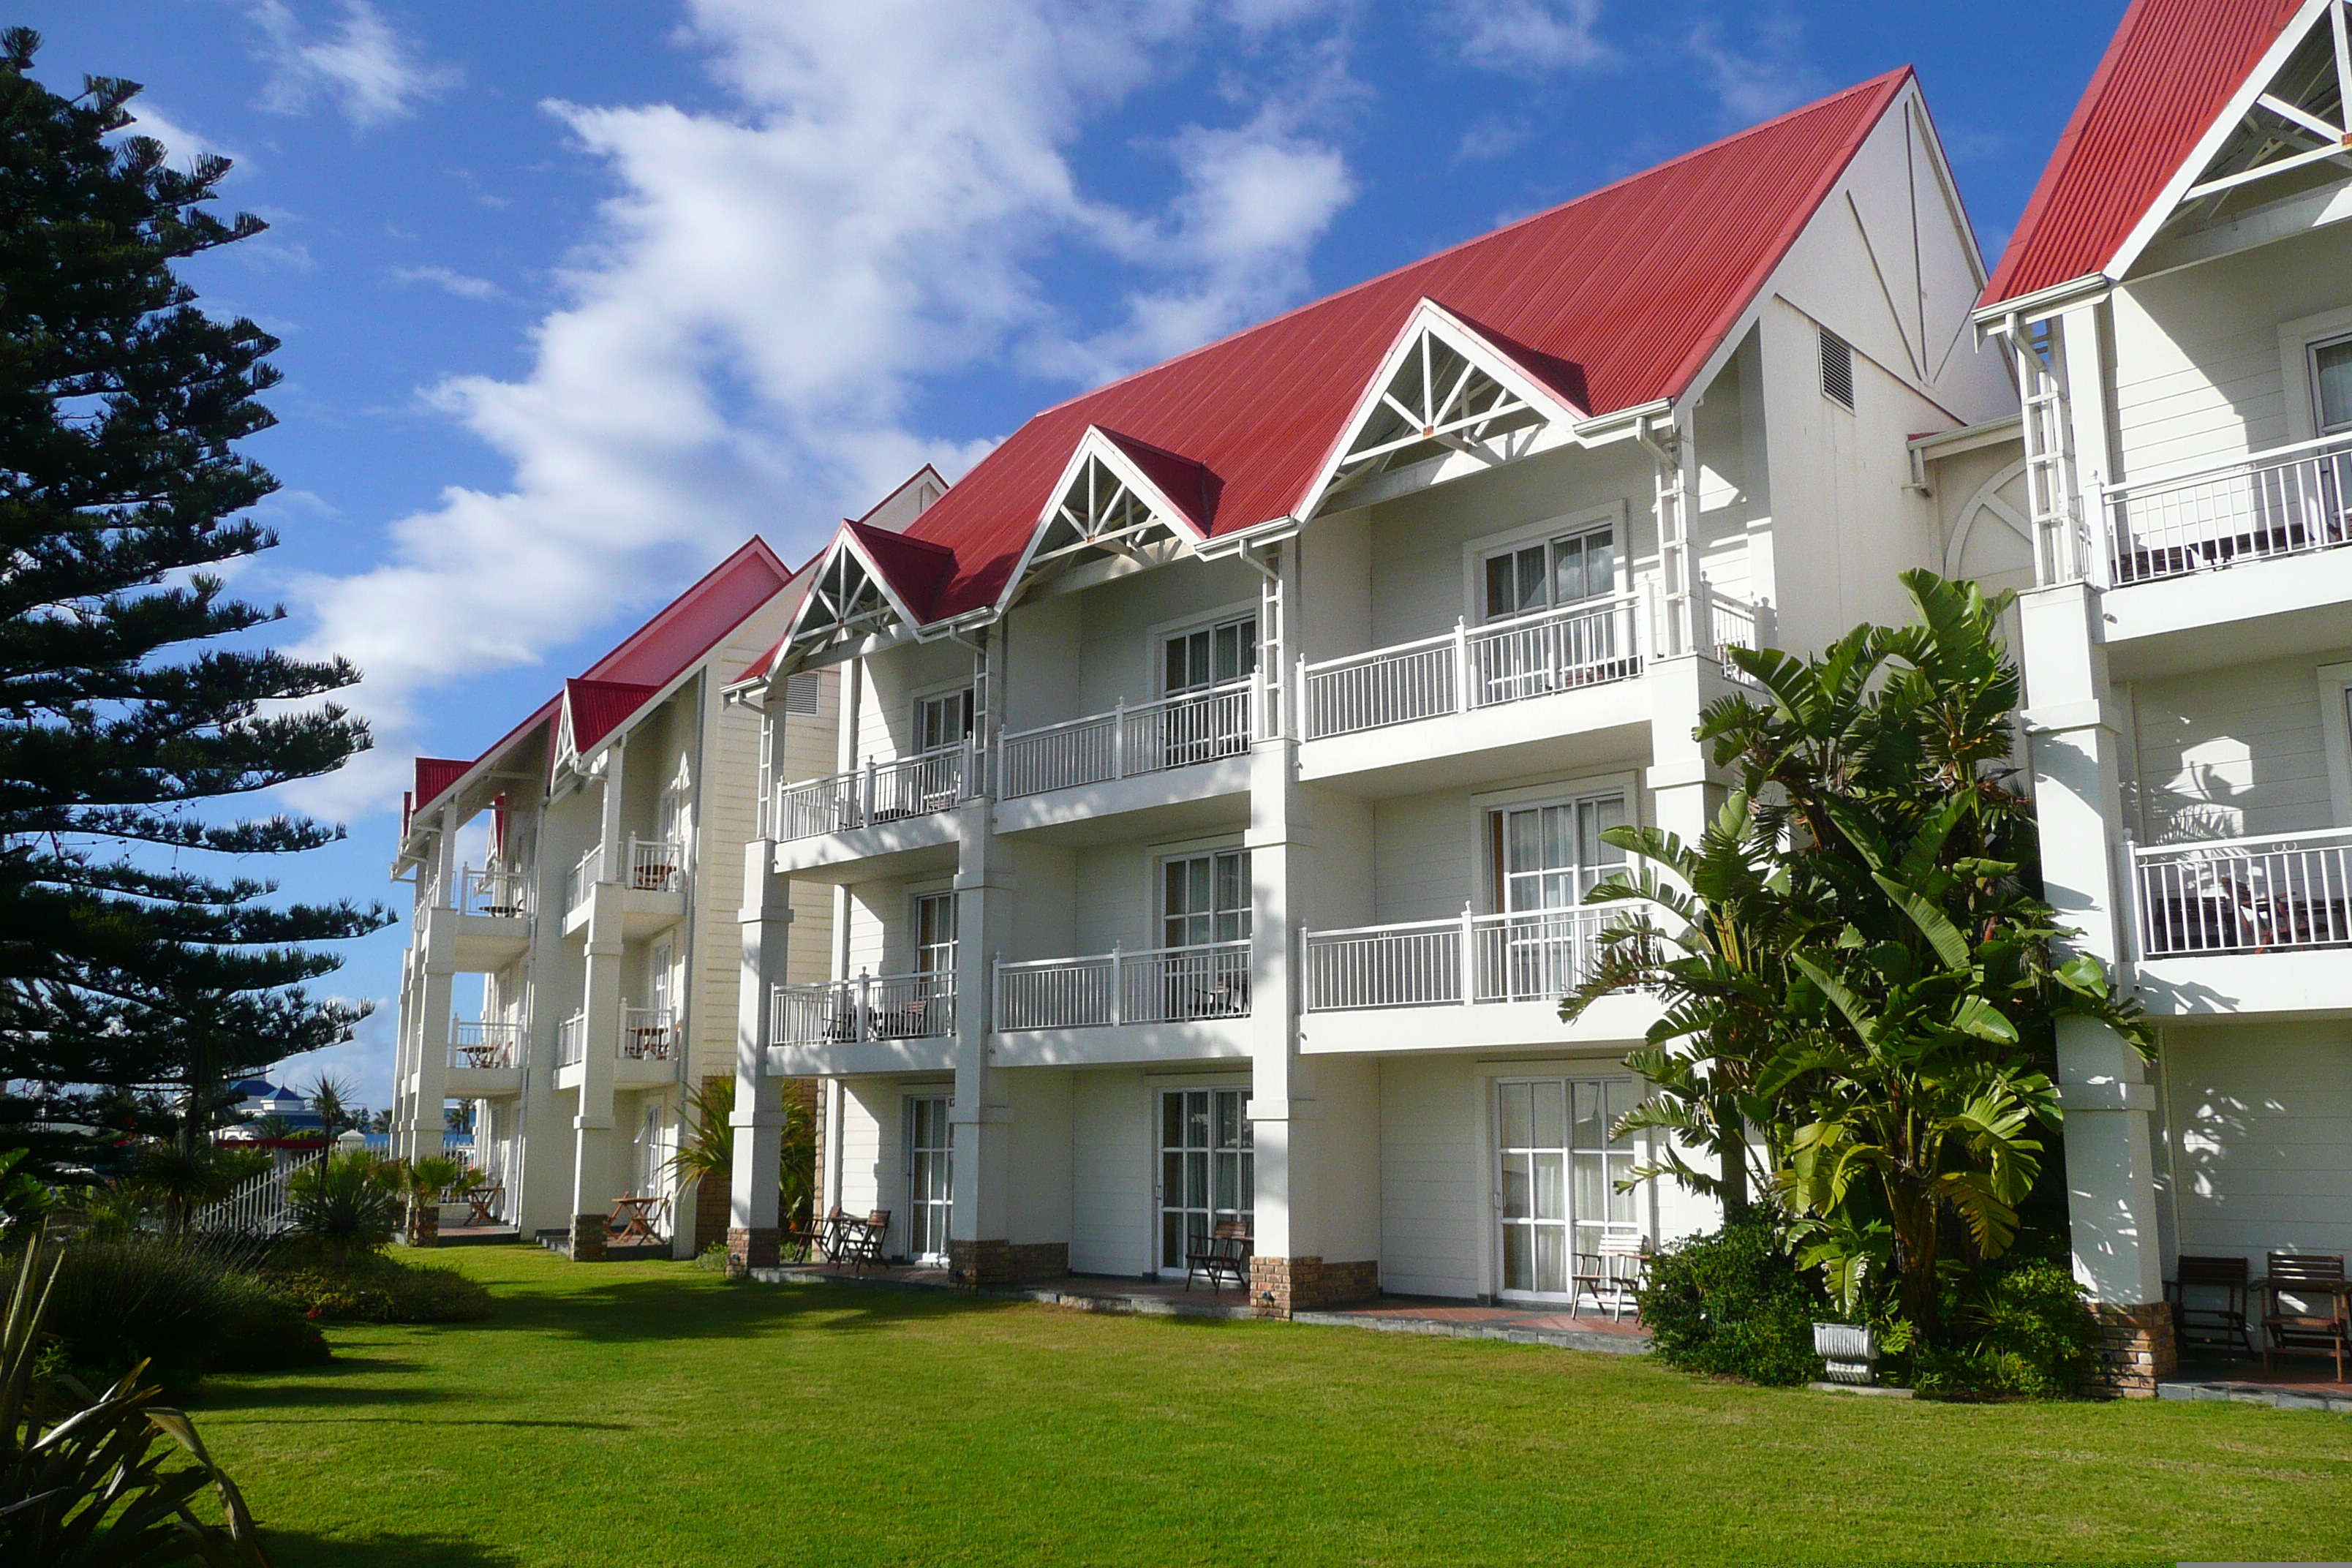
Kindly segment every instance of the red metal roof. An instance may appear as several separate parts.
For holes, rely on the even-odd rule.
[[[1109,430],[1100,432],[1165,498],[1185,521],[1205,536],[1213,515],[1219,486],[1213,473],[1197,462],[1131,437]]]
[[[564,700],[568,710],[573,752],[584,754],[641,708],[660,689],[657,686],[574,679],[566,681]]]
[[[1089,425],[1180,458],[1203,471],[1208,534],[1226,533],[1286,515],[1303,502],[1319,467],[1402,324],[1425,296],[1475,325],[1571,404],[1599,416],[1680,395],[1732,327],[1912,75],[1907,67],[1046,410],[1027,422],[909,526],[908,536],[951,545],[957,567],[933,603],[908,606],[929,622],[992,605],[1015,566],[1068,458]]]
[[[762,540],[756,536],[708,572],[592,666],[583,679],[659,690],[683,673],[742,621],[790,584],[795,575]],[[428,759],[418,759],[417,786],[409,819],[468,773],[493,760],[554,718],[565,699],[561,695],[551,698],[472,762],[450,764],[457,770],[428,792],[425,769]],[[598,740],[629,714],[624,711],[595,732]],[[594,741],[575,738],[574,746],[583,748]],[[579,725],[580,710],[574,706],[574,725]]]
[[[417,800],[430,802],[457,782],[472,765],[471,761],[436,758],[420,756],[415,760],[415,791]]]
[[[2301,5],[2304,0],[2134,0],[2071,119],[1981,299],[1982,309],[2103,270]]]

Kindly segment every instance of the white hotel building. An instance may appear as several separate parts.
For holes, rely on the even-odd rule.
[[[822,1085],[824,1203],[890,1213],[890,1253],[944,1261],[972,1285],[1054,1274],[1181,1275],[1185,1238],[1240,1220],[1253,1237],[1253,1302],[1273,1315],[1384,1290],[1458,1298],[1556,1298],[1604,1232],[1665,1239],[1714,1222],[1671,1186],[1612,1190],[1635,1152],[1605,1131],[1639,1090],[1622,1065],[1654,1009],[1628,996],[1563,1026],[1556,1005],[1596,930],[1580,894],[1614,862],[1598,831],[1637,819],[1695,834],[1722,792],[1690,735],[1702,706],[1730,688],[1718,650],[1736,642],[1811,649],[1864,620],[1905,617],[1899,570],[1944,561],[1943,517],[1911,437],[1995,424],[2018,407],[2009,366],[1969,323],[1987,279],[1916,79],[1899,71],[1039,414],[898,534],[850,524],[830,544],[771,658],[741,689],[770,708],[794,675],[835,674],[841,722],[830,764],[767,780],[760,835],[745,847],[731,1250],[747,1266],[775,1259],[775,1126],[788,1085]]]

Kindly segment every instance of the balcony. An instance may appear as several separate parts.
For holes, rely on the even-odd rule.
[[[2132,848],[2130,882],[2142,994],[2153,1013],[2291,1013],[2340,1005],[2343,948],[2352,947],[2352,827]]]
[[[664,838],[642,838],[631,836],[621,847],[624,933],[629,939],[642,938],[684,915],[685,847],[679,841]],[[606,879],[604,851],[600,846],[587,850],[567,872],[565,885],[565,934],[576,934],[585,927],[593,888]]]
[[[1183,799],[1246,793],[1248,787],[1247,757],[1258,731],[1257,681],[1250,679],[1136,704],[1118,703],[1112,711],[1001,736],[997,779],[999,799],[1014,808],[999,812],[999,829],[1018,829],[1076,816],[1098,816]],[[1119,787],[1128,781],[1154,781],[1156,774],[1224,763],[1224,776],[1166,788],[1151,782],[1135,789]],[[1090,795],[1066,813],[1037,798],[1082,788]]]
[[[559,1026],[557,1039],[557,1066],[560,1070],[582,1067],[585,1059],[586,1023],[584,1013],[574,1012]]]
[[[869,760],[862,770],[777,787],[772,818],[774,838],[787,842],[935,815],[950,809],[970,795],[975,773],[972,746],[968,739],[961,744],[886,761]]]
[[[451,1070],[492,1070],[515,1068],[520,1065],[522,1036],[520,1024],[509,1021],[452,1019],[447,1065]]]
[[[825,1072],[930,1070],[950,1067],[957,1017],[954,975],[950,972],[877,976],[864,974],[854,980],[775,986],[771,991],[771,1043],[787,1077]]]
[[[1252,944],[1247,939],[1200,946],[1129,951],[995,964],[994,1026],[1002,1038],[993,1054],[1008,1065],[1081,1060],[1100,1061],[1247,1054],[1246,1031],[1232,1026],[1251,1014]],[[1101,1041],[1090,1044],[1081,1037],[1088,1031],[1104,1031]]]
[[[1376,795],[1446,786],[1481,776],[1482,767],[1461,760],[1509,748],[1527,749],[1529,767],[1559,760],[1539,753],[1570,735],[1598,739],[1600,753],[1612,752],[1607,731],[1621,731],[1624,746],[1646,746],[1651,700],[1637,681],[1661,652],[1659,604],[1646,584],[1637,591],[1475,626],[1461,621],[1445,635],[1307,664],[1300,668],[1301,774],[1313,779],[1371,773]],[[1700,583],[1691,596],[1691,641],[1720,660],[1726,647],[1761,646],[1761,610]]]
[[[457,869],[451,884],[445,887],[436,879],[427,882],[425,902],[427,910],[445,911],[455,920],[454,961],[462,971],[494,971],[517,958],[528,948],[532,900],[530,880],[524,873],[498,866],[480,868],[466,865]]]
[[[1590,975],[1603,930],[1617,911],[1598,907],[1480,915],[1468,910],[1452,919],[1305,932],[1303,940],[1307,1050],[1395,1049],[1526,1043],[1554,1037],[1567,1043],[1638,1037],[1656,1006],[1642,997],[1610,997],[1598,1004],[1572,1034],[1564,1034],[1557,1015],[1559,1000]],[[1318,1015],[1332,1015],[1319,1029],[1313,1021]]]
[[[2352,432],[2270,450],[2225,463],[2109,487],[2103,495],[2111,582],[2116,588],[2258,561],[2327,550],[2352,541]]]

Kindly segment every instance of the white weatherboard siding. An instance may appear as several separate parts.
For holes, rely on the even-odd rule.
[[[1008,1074],[1009,1107],[1021,1135],[1013,1141],[1009,1184],[1010,1241],[1015,1245],[1063,1243],[1071,1237],[1077,1074],[1063,1069],[1024,1069]]]
[[[1383,1288],[1395,1293],[1471,1298],[1487,1290],[1483,1263],[1492,1217],[1480,1121],[1481,1085],[1467,1059],[1402,1057],[1381,1060],[1381,1269]]]
[[[2282,1250],[2352,1254],[2352,1026],[2340,1023],[2302,1025],[2251,1024],[2167,1031],[2164,1060],[2178,1245],[2182,1253],[2246,1257],[2259,1275],[2266,1251]]]
[[[2117,289],[2114,298],[2115,374],[2113,392],[2123,478],[2231,458],[2305,438],[2311,432],[2290,408],[2283,376],[2279,326],[2342,306],[2352,293],[2352,229],[2336,226],[2203,266]]]
[[[1072,1204],[1069,1237],[1071,1268],[1075,1272],[1129,1276],[1146,1274],[1153,1266],[1150,1253],[1153,1085],[1162,1080],[1135,1069],[1097,1069],[1074,1073],[1071,1129]]]
[[[2306,658],[2222,667],[2191,675],[2138,682],[2130,688],[2138,775],[2146,784],[2141,823],[2147,845],[2276,834],[2334,826],[2315,661]]]

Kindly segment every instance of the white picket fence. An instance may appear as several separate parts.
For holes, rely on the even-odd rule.
[[[197,1210],[190,1220],[191,1229],[201,1233],[250,1236],[278,1236],[293,1229],[294,1218],[289,1188],[296,1173],[320,1165],[328,1156],[326,1150],[295,1159],[246,1181],[218,1202]]]

